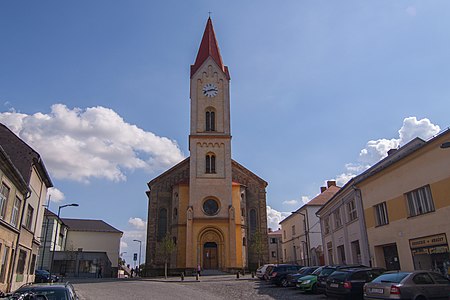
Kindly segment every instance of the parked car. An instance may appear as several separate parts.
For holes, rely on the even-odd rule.
[[[268,281],[269,279],[269,275],[274,267],[276,266],[274,265],[269,266],[267,267],[265,272],[263,276],[263,280],[264,280]]]
[[[28,284],[21,287],[13,293],[13,297],[19,297],[19,296],[27,293],[31,293],[37,296],[43,295],[49,300],[77,300],[79,299],[71,283],[65,282],[67,283],[54,283]]]
[[[259,267],[256,272],[256,277],[262,280],[264,279],[264,276],[266,271],[269,266],[275,266],[272,264],[266,264],[264,265]]]
[[[298,278],[297,281],[296,287],[303,291],[308,292],[316,293],[317,283],[317,279],[318,275],[322,272],[323,267],[318,267],[314,272],[309,275]]]
[[[269,278],[271,283],[272,283],[279,286],[287,286],[288,282],[286,277],[289,274],[297,273],[303,266],[296,265],[292,264],[280,264],[274,266],[269,274]]]
[[[411,272],[391,271],[380,275],[371,282],[364,285],[364,300],[381,299],[412,299],[416,300],[421,299],[449,299],[450,293],[450,280],[438,273],[427,271],[415,271]]]
[[[315,271],[318,267],[319,266],[314,266],[312,267],[304,267],[300,269],[298,273],[290,274],[287,275],[288,286],[291,287],[292,287],[296,286],[297,282],[297,280],[301,277],[308,275]]]
[[[367,266],[361,265],[330,265],[323,267],[323,268],[320,274],[318,275],[317,280],[317,292],[320,293],[325,293],[326,287],[326,281],[329,275],[335,271],[338,270],[354,268],[368,268]]]
[[[330,274],[327,279],[326,288],[326,295],[328,296],[351,299],[363,299],[363,290],[364,284],[371,281],[386,271],[385,269],[381,268],[357,268],[355,269],[346,269],[338,270]]]
[[[52,274],[51,275],[49,271],[45,270],[35,270],[35,278],[34,282],[37,283],[42,283],[57,282],[59,281],[59,277],[56,275]]]

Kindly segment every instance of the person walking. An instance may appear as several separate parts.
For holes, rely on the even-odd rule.
[[[199,263],[197,267],[197,273],[199,277],[201,273],[201,267]]]
[[[98,276],[96,277],[101,278],[102,278],[102,267],[100,266],[98,270],[98,275],[97,273]]]

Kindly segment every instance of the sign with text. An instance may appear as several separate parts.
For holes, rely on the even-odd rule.
[[[419,248],[436,246],[441,245],[447,245],[447,241],[445,233],[441,234],[440,234],[413,239],[409,240],[411,249]]]

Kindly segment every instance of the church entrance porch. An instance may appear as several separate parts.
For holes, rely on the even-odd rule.
[[[218,257],[217,244],[213,242],[208,242],[204,244],[203,251],[203,269],[218,269]]]

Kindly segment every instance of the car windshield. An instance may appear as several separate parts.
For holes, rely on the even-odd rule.
[[[337,269],[333,268],[323,268],[321,272],[320,271],[320,276],[327,276],[332,273]]]
[[[331,278],[343,281],[345,280],[349,273],[348,272],[344,272],[337,271],[333,272],[331,275],[330,274],[328,278]]]
[[[320,267],[316,269],[312,274],[313,275],[319,275],[321,273],[322,269],[322,267]]]
[[[372,281],[374,283],[380,283],[384,282],[389,283],[400,283],[404,278],[410,274],[411,273],[401,272],[396,272],[394,273],[386,273],[379,276]]]

